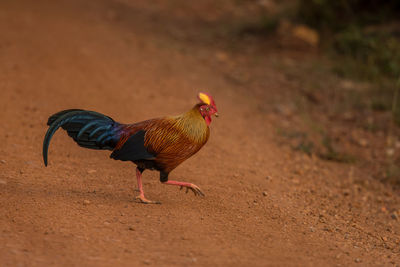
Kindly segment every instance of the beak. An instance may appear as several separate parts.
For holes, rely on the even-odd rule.
[[[219,114],[217,113],[213,114],[216,116],[214,117],[219,117]]]

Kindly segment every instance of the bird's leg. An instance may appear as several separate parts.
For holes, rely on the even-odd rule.
[[[181,182],[169,180],[169,181],[162,182],[165,184],[172,185],[176,185],[182,187],[180,188],[181,190],[184,186],[186,189],[186,193],[187,193],[189,189],[196,195],[204,196],[204,194],[199,187],[194,184],[185,182]]]
[[[143,203],[146,204],[162,204],[158,201],[152,201],[145,198],[142,183],[142,171],[137,168],[136,169],[136,173],[138,186],[140,194],[140,195],[135,198],[138,199]]]

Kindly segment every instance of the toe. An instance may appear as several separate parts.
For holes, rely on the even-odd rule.
[[[138,199],[141,203],[146,204],[161,204],[161,202],[157,201],[152,201],[147,199],[143,196],[137,196],[136,199]]]

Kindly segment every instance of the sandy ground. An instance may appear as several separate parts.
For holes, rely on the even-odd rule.
[[[111,0],[91,1],[64,0],[58,1],[24,1],[2,0],[0,4],[0,159],[0,266],[7,266],[193,266],[341,266],[358,265],[400,266],[400,226],[392,211],[400,210],[400,197],[389,188],[372,179],[365,179],[366,171],[351,165],[330,163],[291,150],[276,143],[274,122],[280,120],[279,115],[260,110],[260,103],[268,103],[271,96],[285,93],[280,72],[267,64],[271,54],[262,57],[248,50],[227,56],[218,44],[226,41],[203,36],[219,27],[218,21],[225,14],[210,1],[190,5],[184,2]],[[200,152],[172,172],[170,179],[192,182],[201,187],[207,196],[199,197],[159,183],[157,172],[144,172],[144,189],[148,198],[161,201],[163,205],[143,205],[135,201],[136,181],[133,164],[109,160],[107,151],[94,151],[80,148],[62,131],[56,133],[49,149],[49,167],[44,167],[41,153],[47,118],[52,113],[69,108],[83,108],[105,113],[118,121],[127,123],[165,115],[179,114],[192,107],[198,90],[208,91],[214,96],[221,116],[212,123],[210,140]],[[261,73],[262,78],[249,80],[245,73],[235,73],[235,65],[248,66],[248,73]]]

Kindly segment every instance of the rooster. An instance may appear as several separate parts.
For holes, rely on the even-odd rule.
[[[171,116],[147,120],[131,124],[124,124],[116,122],[112,118],[96,112],[77,109],[72,109],[61,111],[49,117],[47,124],[49,126],[43,142],[43,159],[46,167],[48,163],[48,148],[52,137],[58,128],[62,127],[79,146],[92,149],[112,150],[110,157],[115,160],[130,161],[136,164],[136,173],[139,195],[137,199],[141,202],[147,204],[157,204],[161,202],[148,200],[144,195],[142,183],[142,174],[145,169],[159,171],[161,182],[168,185],[176,185],[186,189],[186,194],[190,189],[196,195],[205,196],[199,187],[191,183],[168,180],[169,173],[184,161],[199,151],[208,140],[210,132],[209,127],[213,115],[218,116],[216,104],[210,94],[199,92],[198,97],[200,102],[187,112],[177,116]]]

